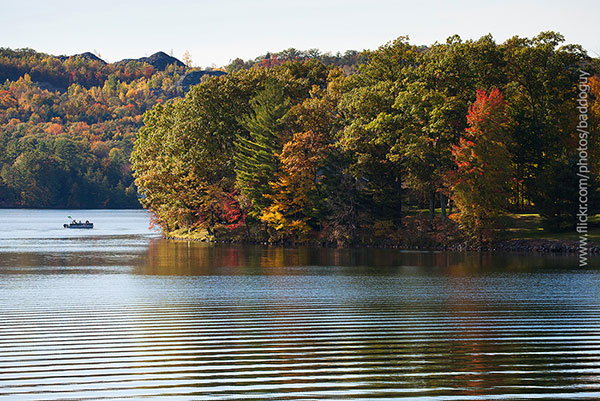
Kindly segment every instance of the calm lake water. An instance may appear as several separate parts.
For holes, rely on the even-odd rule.
[[[149,216],[143,211],[72,211],[0,210],[0,400],[67,400],[140,398],[152,396],[172,400],[251,399],[386,399],[459,400],[600,398],[600,263],[596,258],[588,269],[578,269],[576,257],[558,256],[407,252],[380,250],[285,249],[254,246],[221,246],[164,240],[149,229]],[[96,223],[93,230],[62,229],[68,215]]]

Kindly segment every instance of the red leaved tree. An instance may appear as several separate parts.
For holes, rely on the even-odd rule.
[[[505,134],[507,122],[506,103],[501,92],[495,88],[488,93],[484,90],[477,90],[477,99],[469,109],[467,120],[469,125],[459,143],[451,149],[456,168],[447,178],[452,194],[452,198],[458,209],[457,213],[452,216],[459,224],[460,228],[467,234],[480,242],[489,240],[497,223],[499,216],[505,211],[507,204],[509,180],[511,179],[511,166],[510,155],[506,146],[507,135]]]

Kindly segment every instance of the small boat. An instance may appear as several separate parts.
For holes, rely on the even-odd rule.
[[[93,229],[93,223],[92,223],[87,220],[84,222],[73,220],[72,221],[72,222],[67,224],[63,224],[64,229],[65,228],[82,229]],[[69,218],[71,218],[70,215]]]

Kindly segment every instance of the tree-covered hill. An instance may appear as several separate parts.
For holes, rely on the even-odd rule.
[[[164,102],[183,93],[183,88],[178,84],[190,69],[180,61],[161,52],[146,58],[109,64],[89,52],[74,56],[54,56],[36,52],[30,49],[11,50],[2,48],[0,52],[0,207],[103,208],[139,207],[129,162],[133,140],[142,123],[142,115],[158,103]]]

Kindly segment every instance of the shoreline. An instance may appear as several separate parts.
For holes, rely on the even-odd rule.
[[[227,239],[223,240],[210,240],[206,238],[198,238],[184,237],[163,234],[161,237],[168,240],[202,242],[216,244],[259,245],[283,247],[311,246],[325,248],[338,248],[342,249],[355,248],[393,249],[423,251],[451,251],[462,252],[466,251],[479,252],[505,252],[528,253],[563,254],[577,254],[579,250],[579,241],[575,240],[529,239],[519,239],[503,240],[483,245],[473,245],[466,243],[457,243],[449,245],[436,245],[410,246],[402,244],[387,243],[383,242],[379,244],[355,244],[345,247],[340,247],[318,242],[284,242],[252,241]],[[600,243],[588,243],[589,255],[600,255]]]

